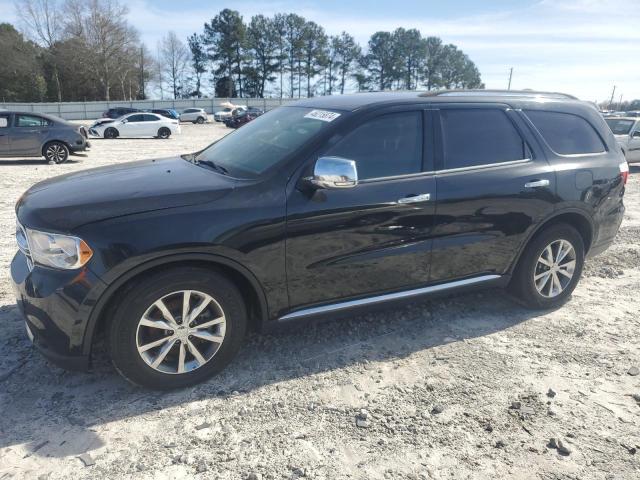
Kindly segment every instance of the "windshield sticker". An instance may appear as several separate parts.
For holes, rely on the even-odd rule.
[[[312,110],[303,117],[306,118],[310,118],[319,120],[327,122],[331,122],[340,116],[340,114],[334,112],[322,110]]]

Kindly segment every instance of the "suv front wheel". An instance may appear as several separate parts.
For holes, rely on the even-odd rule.
[[[576,287],[581,275],[585,255],[583,239],[579,232],[569,224],[556,224],[544,230],[533,239],[526,248],[515,271],[509,287],[512,293],[528,307],[538,309],[554,308],[564,303]]]
[[[132,383],[155,389],[167,389],[187,387],[201,382],[219,372],[229,363],[239,350],[246,330],[247,316],[242,297],[235,285],[222,275],[216,272],[196,267],[186,267],[169,270],[137,283],[120,298],[110,323],[108,345],[112,360],[117,370]]]

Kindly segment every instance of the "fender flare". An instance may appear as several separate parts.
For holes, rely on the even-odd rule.
[[[585,211],[577,208],[570,207],[560,210],[556,210],[546,217],[533,229],[522,243],[517,254],[511,264],[507,272],[508,274],[512,275],[524,251],[534,237],[555,219],[565,214],[577,214],[587,221],[590,227],[591,233],[591,243],[589,249],[593,244],[593,238],[595,230],[593,221]],[[586,257],[588,250],[584,252]]]
[[[166,255],[149,260],[128,270],[110,283],[100,295],[90,313],[85,330],[82,349],[85,356],[90,354],[96,328],[108,304],[118,290],[130,280],[154,268],[175,263],[194,261],[201,261],[213,265],[218,264],[234,270],[245,278],[251,284],[257,295],[259,304],[259,321],[261,325],[265,324],[269,314],[267,301],[262,285],[250,270],[236,261],[222,255],[202,253],[183,253]]]

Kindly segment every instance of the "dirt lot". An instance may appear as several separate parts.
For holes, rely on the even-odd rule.
[[[640,368],[640,168],[633,168],[626,196],[627,214],[615,245],[601,257],[591,260],[571,301],[559,310],[534,314],[520,307],[498,290],[424,302],[273,336],[251,334],[237,360],[220,376],[203,385],[180,392],[162,394],[131,387],[116,374],[102,352],[96,355],[92,373],[70,373],[51,366],[30,348],[8,281],[8,267],[15,250],[13,207],[19,195],[33,183],[58,174],[108,164],[193,151],[227,132],[221,125],[185,126],[181,136],[167,140],[94,140],[91,152],[74,162],[58,166],[36,161],[0,161],[0,439],[0,479],[153,478],[253,479],[318,478],[337,479],[430,478],[640,479],[640,394],[640,377],[632,367]],[[551,448],[550,438],[559,440],[566,449]]]

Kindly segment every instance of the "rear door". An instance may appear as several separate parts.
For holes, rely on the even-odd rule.
[[[143,122],[140,126],[140,135],[149,136],[157,136],[158,132],[161,127],[163,123],[162,118],[156,115],[150,114],[143,114]]]
[[[431,238],[435,209],[435,180],[433,172],[431,114],[420,106],[409,106],[377,113],[365,119],[359,119],[349,132],[334,139],[319,153],[323,156],[335,156],[356,161],[359,183],[354,188],[318,190],[312,193],[295,188],[289,194],[287,206],[287,274],[290,303],[292,308],[403,289],[427,283],[429,277]]]
[[[436,177],[438,196],[432,253],[431,282],[439,282],[486,274],[502,274],[506,272],[522,244],[537,223],[554,210],[555,174],[541,152],[534,151],[535,139],[518,113],[500,104],[494,105],[459,105],[439,106],[437,128],[439,140]]]
[[[640,161],[640,121],[636,121],[635,125],[632,129],[630,139],[629,139],[627,160],[630,162],[635,162]]]
[[[49,129],[52,122],[45,118],[34,114],[14,114],[14,120],[13,127],[10,132],[10,142],[13,155],[41,155],[41,151],[43,144],[47,138]]]

